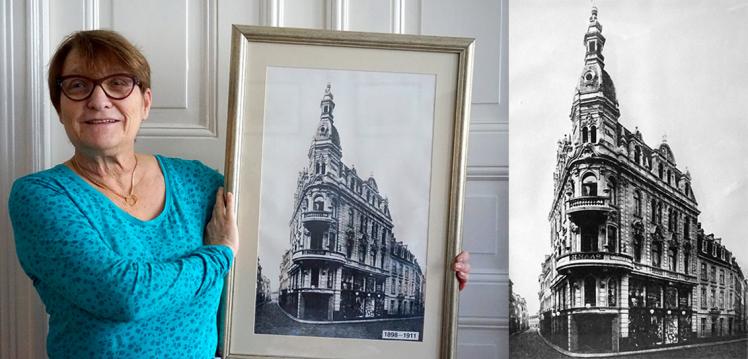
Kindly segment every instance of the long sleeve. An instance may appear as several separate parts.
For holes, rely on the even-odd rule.
[[[165,261],[127,258],[117,254],[85,213],[62,191],[41,181],[30,179],[23,179],[16,182],[10,195],[9,208],[15,236],[18,257],[24,270],[35,282],[62,296],[74,305],[99,318],[117,321],[128,321],[141,319],[188,304],[222,282],[231,265],[233,252],[226,246],[202,246],[179,258]]]

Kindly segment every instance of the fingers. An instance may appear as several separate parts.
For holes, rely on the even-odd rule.
[[[462,251],[456,258],[456,262],[469,262],[470,257],[470,253],[467,251]]]
[[[225,211],[224,191],[223,187],[221,187],[217,190],[216,195],[215,204],[214,204],[212,216],[217,219],[218,218],[222,218],[223,215]]]
[[[234,194],[230,192],[226,192],[225,195],[225,200],[226,220],[232,224],[235,220],[235,213],[234,208],[235,208],[234,204],[235,200]]]

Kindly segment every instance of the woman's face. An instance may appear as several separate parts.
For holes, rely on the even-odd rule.
[[[81,101],[74,101],[61,94],[60,109],[59,115],[68,137],[77,150],[81,150],[92,154],[113,155],[132,149],[134,145],[134,141],[142,121],[148,116],[151,104],[151,93],[150,88],[143,92],[137,85],[129,96],[120,100],[115,100],[108,97],[100,86],[95,86],[93,92],[89,98]],[[80,57],[77,50],[72,50],[68,55],[64,63],[61,76],[79,75],[97,79],[113,74],[127,72],[120,65],[114,64],[99,66],[102,70],[94,71]]]

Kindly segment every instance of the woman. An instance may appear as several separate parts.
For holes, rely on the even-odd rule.
[[[216,317],[223,282],[239,247],[237,227],[233,211],[233,195],[222,191],[223,176],[199,162],[135,153],[134,142],[140,125],[148,116],[152,100],[149,65],[143,55],[123,37],[111,31],[94,30],[74,33],[63,41],[51,60],[48,78],[51,100],[75,150],[71,159],[50,169],[21,178],[15,182],[10,196],[9,207],[20,263],[33,282],[49,313],[48,353],[50,357],[124,357],[155,358],[170,354],[180,358],[208,358],[213,356],[217,344]],[[454,266],[463,288],[469,271],[466,252],[456,258]]]

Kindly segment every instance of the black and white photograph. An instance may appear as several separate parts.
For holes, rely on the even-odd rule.
[[[558,358],[626,354],[626,358],[747,358],[748,352],[747,302],[748,288],[744,270],[748,267],[748,230],[743,223],[748,216],[748,159],[748,120],[748,86],[748,4],[744,1],[514,1],[509,3],[510,169],[509,267],[510,275],[510,357],[515,358]]]
[[[427,238],[435,79],[434,75],[278,67],[269,67],[267,71],[260,209],[255,319],[253,332],[260,334],[412,341],[421,341],[423,330]]]

